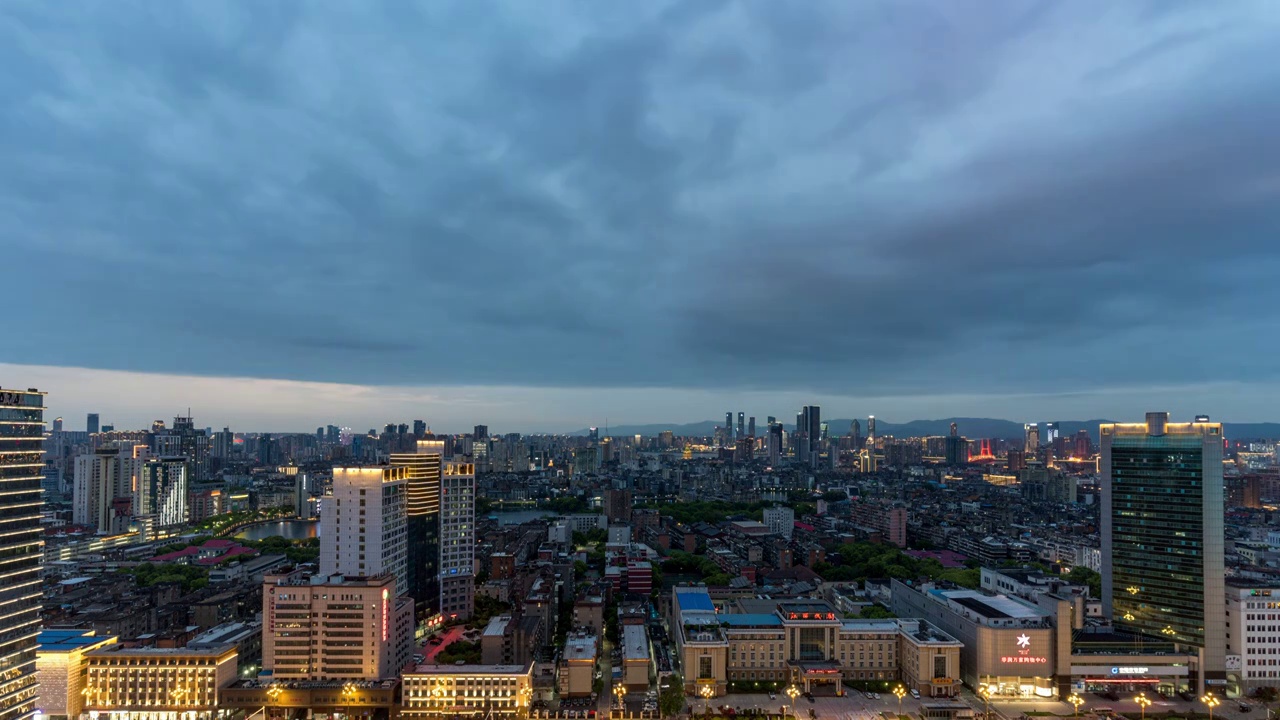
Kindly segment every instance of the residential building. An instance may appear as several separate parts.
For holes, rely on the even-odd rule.
[[[337,468],[333,470],[332,494],[324,497],[320,533],[321,547],[319,569],[322,576],[343,575],[357,577],[367,577],[390,573],[397,581],[394,589],[409,588],[408,576],[406,530],[406,497],[408,468],[399,466]]]
[[[44,393],[31,389],[25,391],[0,388],[0,559],[3,563],[3,582],[0,586],[0,673],[0,720],[14,720],[31,717],[36,710],[37,640],[40,620],[42,551],[41,506],[41,482],[44,463]]]
[[[140,468],[150,453],[145,445],[128,444],[99,448],[93,453],[76,457],[74,467],[72,507],[73,523],[94,529],[101,534],[114,534],[127,531],[132,512],[134,489],[140,475]]]
[[[764,509],[762,523],[768,527],[769,532],[783,537],[788,540],[792,539],[794,531],[795,519],[795,513],[792,508],[784,506],[776,506]]]
[[[1224,555],[1223,440],[1221,424],[1208,422],[1170,423],[1167,412],[1151,412],[1143,423],[1101,425],[1101,537],[1103,558],[1102,581],[1103,610],[1119,630],[1167,640],[1197,650],[1202,676],[1190,678],[1196,693],[1226,684]]]
[[[588,634],[576,634],[566,639],[558,670],[560,695],[566,697],[587,697],[593,692],[594,674],[596,664],[598,644],[596,636]]]

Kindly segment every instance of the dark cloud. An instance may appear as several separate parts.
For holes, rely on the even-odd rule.
[[[1199,4],[985,3],[983,13],[947,4],[725,3],[400,3],[309,6],[139,2],[94,6],[11,2],[0,11],[0,138],[0,241],[19,308],[1,361],[151,371],[377,383],[646,386],[798,389],[846,393],[1044,392],[1274,379],[1273,343],[1280,222],[1280,73],[1277,13],[1270,3]]]

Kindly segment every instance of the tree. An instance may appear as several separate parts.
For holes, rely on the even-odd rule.
[[[897,617],[894,613],[878,605],[871,605],[862,608],[860,612],[859,617],[863,619],[888,619]]]
[[[661,716],[665,717],[680,714],[684,710],[686,702],[682,677],[676,673],[667,678],[670,685],[661,691],[659,695],[659,708]]]
[[[1088,585],[1091,596],[1097,598],[1101,598],[1101,578],[1100,574],[1084,566],[1075,566],[1066,576],[1069,582]]]
[[[575,578],[581,579],[585,577],[589,570],[589,565],[585,562],[577,559],[574,563],[574,570]]]

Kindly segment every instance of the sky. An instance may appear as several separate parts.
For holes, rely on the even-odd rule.
[[[199,425],[282,431],[333,423],[361,427],[421,418],[448,432],[483,423],[503,432],[713,419],[729,409],[787,417],[809,402],[835,417],[1128,418],[1155,407],[1240,422],[1276,420],[1280,244],[1280,6],[1272,2],[765,2],[178,2],[10,2],[0,8],[0,242],[9,340],[0,344],[0,386],[48,389],[50,413],[78,419],[91,410],[124,428],[192,409]]]

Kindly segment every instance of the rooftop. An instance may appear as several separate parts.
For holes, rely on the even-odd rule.
[[[474,675],[478,674],[493,675],[497,674],[514,675],[529,674],[532,665],[418,665],[412,673],[406,673],[404,679],[408,680],[414,675]]]
[[[643,625],[627,625],[622,628],[623,632],[622,641],[625,660],[640,660],[647,661],[649,657],[649,646],[647,633]]]
[[[102,643],[115,642],[114,636],[106,635],[95,635],[93,630],[69,629],[41,630],[38,636],[39,652],[68,652],[79,649],[89,648]]]
[[[1047,613],[1034,606],[1004,595],[987,595],[971,590],[948,590],[934,589],[929,592],[942,599],[953,601],[987,619],[1008,619],[1037,620],[1047,617]]]
[[[776,614],[768,613],[746,613],[742,614],[723,614],[717,619],[731,627],[782,627],[782,621]]]
[[[571,637],[566,640],[564,652],[564,657],[566,661],[579,660],[594,660],[596,653],[596,637],[588,635],[586,636]]]
[[[684,611],[697,610],[710,612],[714,612],[715,608],[705,587],[697,588],[676,588],[674,591],[680,604],[680,609]]]

